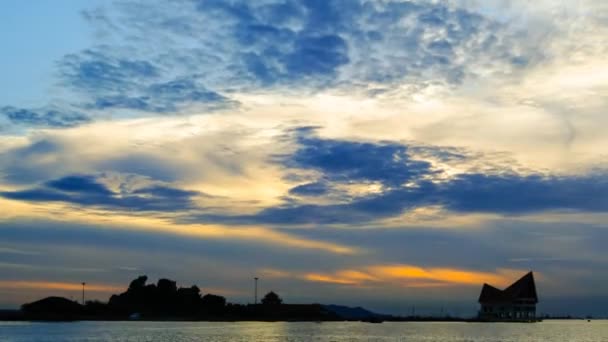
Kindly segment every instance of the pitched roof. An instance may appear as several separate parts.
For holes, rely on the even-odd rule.
[[[506,301],[509,300],[505,298],[503,291],[492,286],[488,284],[484,283],[481,293],[478,300],[480,303],[483,302],[495,302]]]
[[[533,273],[529,272],[521,278],[505,289],[503,290],[498,289],[488,284],[483,285],[481,293],[479,297],[478,302],[482,303],[487,302],[511,302],[518,299],[526,299],[531,300],[537,303],[538,299],[534,280]]]

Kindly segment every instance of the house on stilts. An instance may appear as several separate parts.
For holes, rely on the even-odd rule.
[[[527,322],[533,322],[538,321],[536,314],[536,306],[538,298],[533,273],[529,272],[521,278],[505,289],[501,290],[488,284],[484,284],[479,297],[480,309],[478,318],[483,321],[504,321]]]

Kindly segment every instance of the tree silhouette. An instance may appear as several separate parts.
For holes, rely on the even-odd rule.
[[[265,305],[278,305],[282,304],[282,300],[275,292],[271,291],[268,293],[262,298],[261,303]]]
[[[207,294],[202,297],[201,302],[203,309],[207,312],[212,313],[216,313],[221,312],[225,310],[226,303],[226,299],[224,297],[211,294]]]
[[[145,287],[148,277],[145,275],[141,275],[143,276],[140,276],[131,282],[129,286],[129,289],[133,290],[137,290],[142,288]]]

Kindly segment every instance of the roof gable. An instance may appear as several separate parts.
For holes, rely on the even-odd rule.
[[[537,304],[538,300],[533,273],[529,272],[521,278],[502,291],[488,284],[484,284],[478,301],[481,303],[488,302],[511,302],[520,299],[525,299],[530,300]]]

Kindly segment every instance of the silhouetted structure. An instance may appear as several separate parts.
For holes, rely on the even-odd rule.
[[[536,305],[538,301],[537,293],[534,280],[533,273],[529,272],[510,286],[503,290],[498,289],[488,284],[484,284],[478,300],[481,306],[479,313],[479,319],[491,321],[536,321]]]
[[[283,301],[282,300],[275,292],[271,291],[265,295],[263,299],[262,297],[261,303],[264,305],[278,305],[282,304]]]

